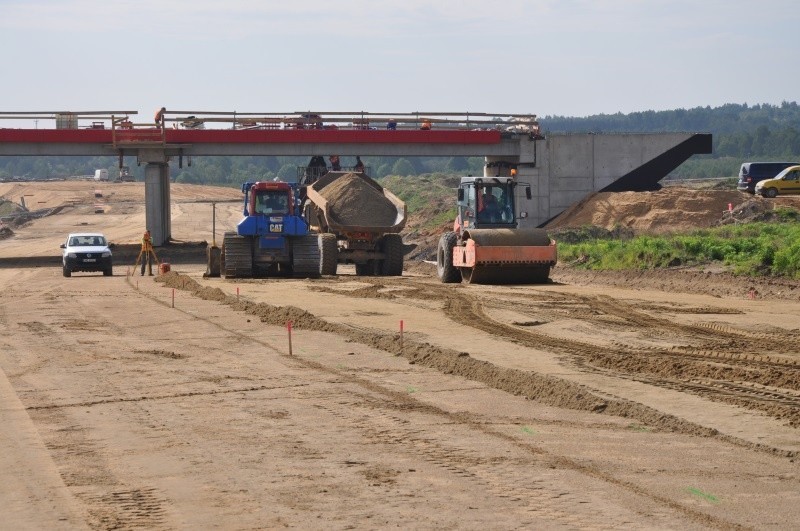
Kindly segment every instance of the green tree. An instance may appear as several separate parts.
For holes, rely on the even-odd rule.
[[[396,175],[403,176],[416,175],[416,171],[413,165],[406,159],[402,158],[397,161],[392,167],[391,174]]]
[[[297,164],[284,164],[277,173],[277,177],[281,180],[288,182],[292,182],[296,180],[297,174]]]
[[[468,160],[464,157],[453,157],[448,160],[446,168],[450,171],[454,173],[463,173],[469,171],[470,167]]]

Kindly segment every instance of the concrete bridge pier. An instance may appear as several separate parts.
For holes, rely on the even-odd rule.
[[[171,237],[170,190],[169,166],[166,160],[162,162],[154,161],[148,161],[145,168],[145,182],[146,228],[150,230],[154,246],[160,246],[169,241]],[[161,152],[161,159],[167,158]]]

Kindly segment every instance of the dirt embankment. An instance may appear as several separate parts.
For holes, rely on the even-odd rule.
[[[800,197],[782,197],[774,199],[767,199],[733,190],[700,190],[682,187],[666,187],[654,192],[601,192],[590,195],[563,212],[547,225],[548,229],[573,228],[596,226],[610,230],[620,226],[632,229],[635,234],[655,234],[688,232],[727,223],[766,220],[776,207],[800,208]]]

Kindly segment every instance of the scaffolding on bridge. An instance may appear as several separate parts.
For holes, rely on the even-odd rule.
[[[539,135],[539,124],[536,114],[417,111],[413,112],[321,111],[271,112],[203,111],[168,110],[164,109],[157,122],[135,122],[130,118],[138,115],[137,111],[64,111],[10,112],[0,111],[0,124],[5,120],[34,122],[35,128],[39,129],[39,122],[55,121],[55,129],[112,129],[115,143],[143,143],[164,144],[166,129],[202,129],[206,128],[244,130],[374,130],[378,129],[397,130],[498,130],[504,132]]]

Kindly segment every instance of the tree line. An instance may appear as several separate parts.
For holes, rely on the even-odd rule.
[[[673,172],[675,177],[719,177],[736,175],[740,164],[745,161],[772,160],[800,161],[800,106],[795,102],[784,102],[779,105],[761,104],[727,104],[713,108],[709,106],[686,109],[593,115],[586,117],[545,116],[539,119],[544,134],[572,133],[712,132],[712,154],[695,156]],[[298,167],[306,165],[310,157],[269,157],[195,157],[190,165],[186,159],[182,168],[174,160],[169,171],[176,182],[238,186],[248,180],[296,179]],[[60,178],[93,174],[96,169],[107,168],[112,179],[117,173],[117,159],[113,157],[2,157],[0,161],[0,178]],[[374,177],[433,173],[462,174],[482,174],[483,159],[479,157],[426,158],[362,157]],[[143,180],[143,168],[131,163],[131,170],[138,180]],[[355,166],[355,157],[342,157],[343,167]]]

